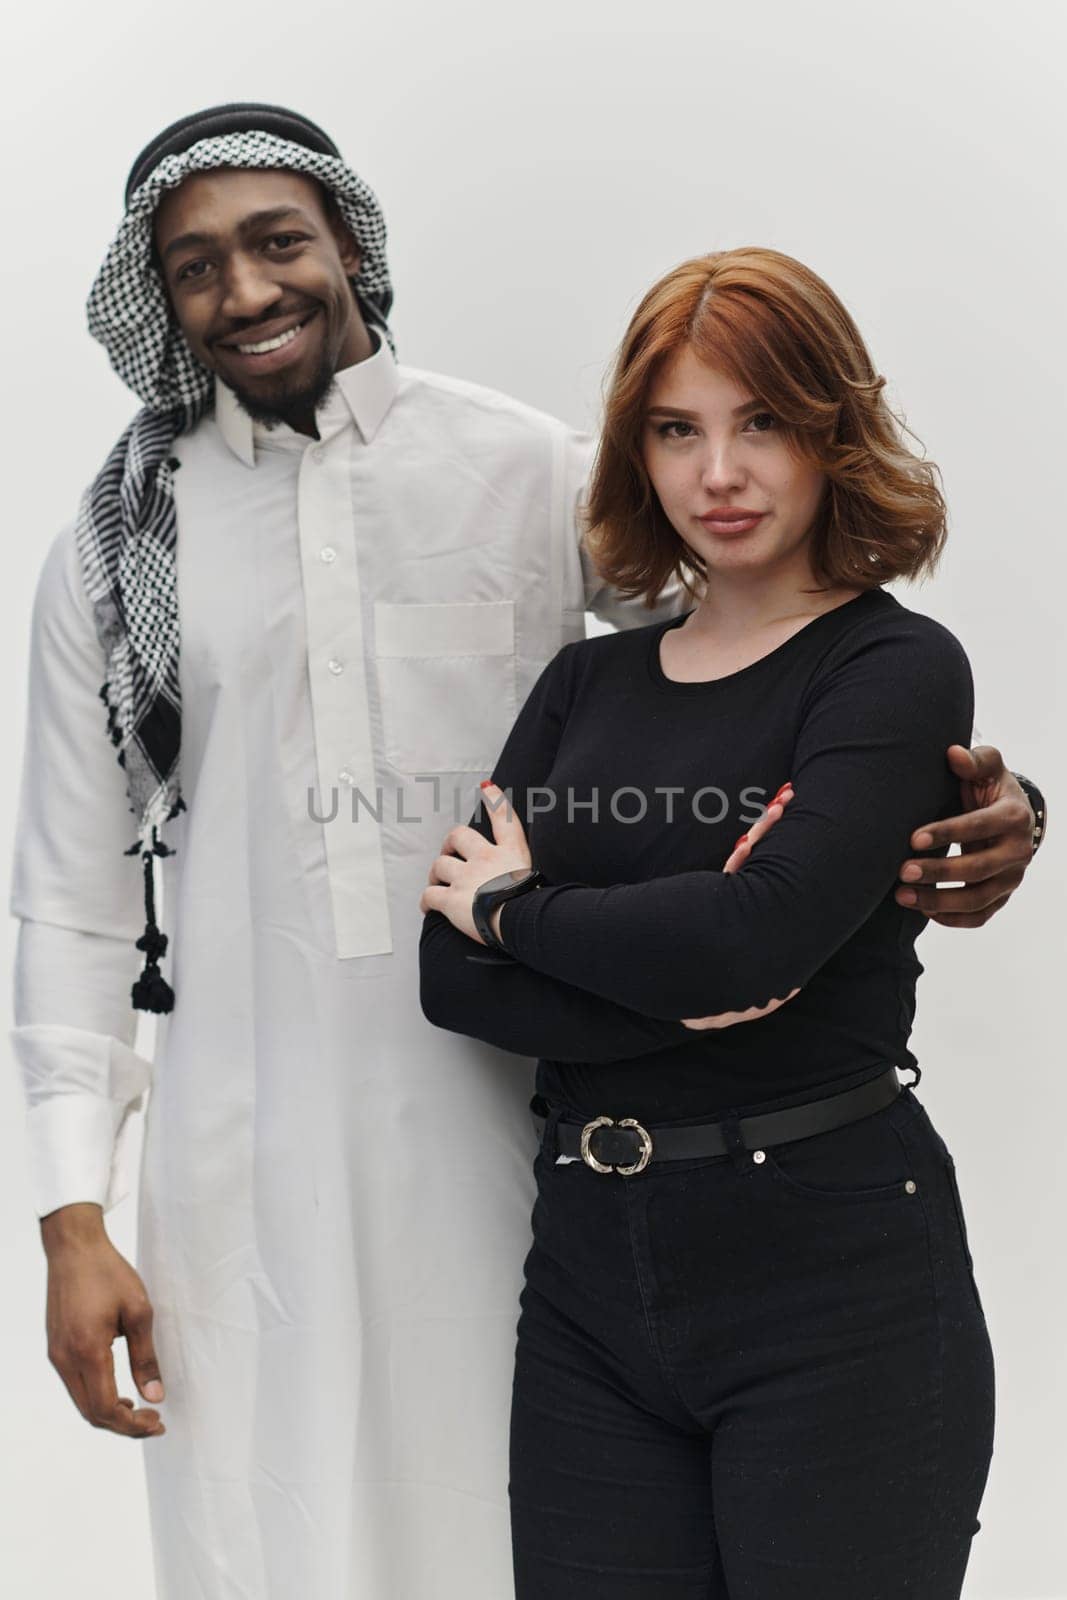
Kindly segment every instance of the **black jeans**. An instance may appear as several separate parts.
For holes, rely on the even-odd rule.
[[[518,1600],[900,1600],[958,1600],[992,1452],[994,1389],[991,1347],[974,1279],[951,1155],[913,1092],[906,1088],[888,1108],[839,1129],[768,1150],[653,1165],[630,1179],[538,1154],[533,1246],[526,1263],[513,1398],[510,1488]]]

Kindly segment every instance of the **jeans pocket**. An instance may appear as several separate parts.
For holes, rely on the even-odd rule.
[[[799,1198],[826,1205],[846,1206],[861,1203],[891,1203],[911,1199],[918,1193],[908,1149],[896,1131],[896,1104],[880,1112],[828,1132],[768,1148],[763,1154],[768,1169],[782,1189]]]

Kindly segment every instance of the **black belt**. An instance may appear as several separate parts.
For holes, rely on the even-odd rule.
[[[555,1154],[581,1159],[598,1173],[617,1171],[626,1177],[642,1170],[653,1160],[678,1160],[723,1155],[730,1152],[722,1121],[694,1125],[645,1128],[637,1120],[599,1117],[583,1125],[559,1120],[555,1122]],[[895,1064],[882,1074],[855,1088],[775,1111],[737,1118],[736,1127],[743,1148],[754,1151],[829,1131],[888,1107],[902,1090]],[[535,1113],[534,1126],[542,1140],[548,1119]]]

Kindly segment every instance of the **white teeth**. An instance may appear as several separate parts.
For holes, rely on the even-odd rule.
[[[292,341],[305,324],[301,323],[274,339],[255,344],[237,346],[238,351],[243,354],[257,354],[266,353],[281,348]]]

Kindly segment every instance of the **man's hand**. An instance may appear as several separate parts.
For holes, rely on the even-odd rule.
[[[135,1409],[133,1400],[118,1396],[111,1347],[117,1336],[125,1335],[131,1372],[144,1399],[159,1402],[164,1396],[152,1338],[152,1308],[141,1278],[112,1245],[105,1231],[101,1207],[87,1203],[64,1206],[41,1220],[41,1234],[48,1261],[47,1315],[48,1354],[82,1415],[95,1426],[134,1438],[156,1437],[166,1431],[156,1409]]]
[[[738,840],[723,869],[724,873],[735,873],[741,868],[759,839],[767,834],[784,813],[785,808],[793,797],[794,792],[790,784],[786,782],[774,798],[764,814],[750,830]],[[725,1028],[761,1019],[788,1003],[799,991],[799,986],[784,997],[772,999],[763,1006],[754,1006],[742,1011],[734,1011],[697,1019],[682,1019],[686,1027],[694,1031]]]
[[[1033,812],[1020,785],[1006,768],[999,750],[981,745],[972,751],[956,744],[948,749],[949,767],[960,780],[964,814],[920,827],[910,838],[916,852],[958,842],[963,854],[946,858],[913,859],[903,863],[899,873],[903,885],[894,892],[898,904],[920,912],[945,927],[978,928],[1003,907],[1021,881],[1032,856]],[[958,884],[964,887],[938,889],[937,884]]]

